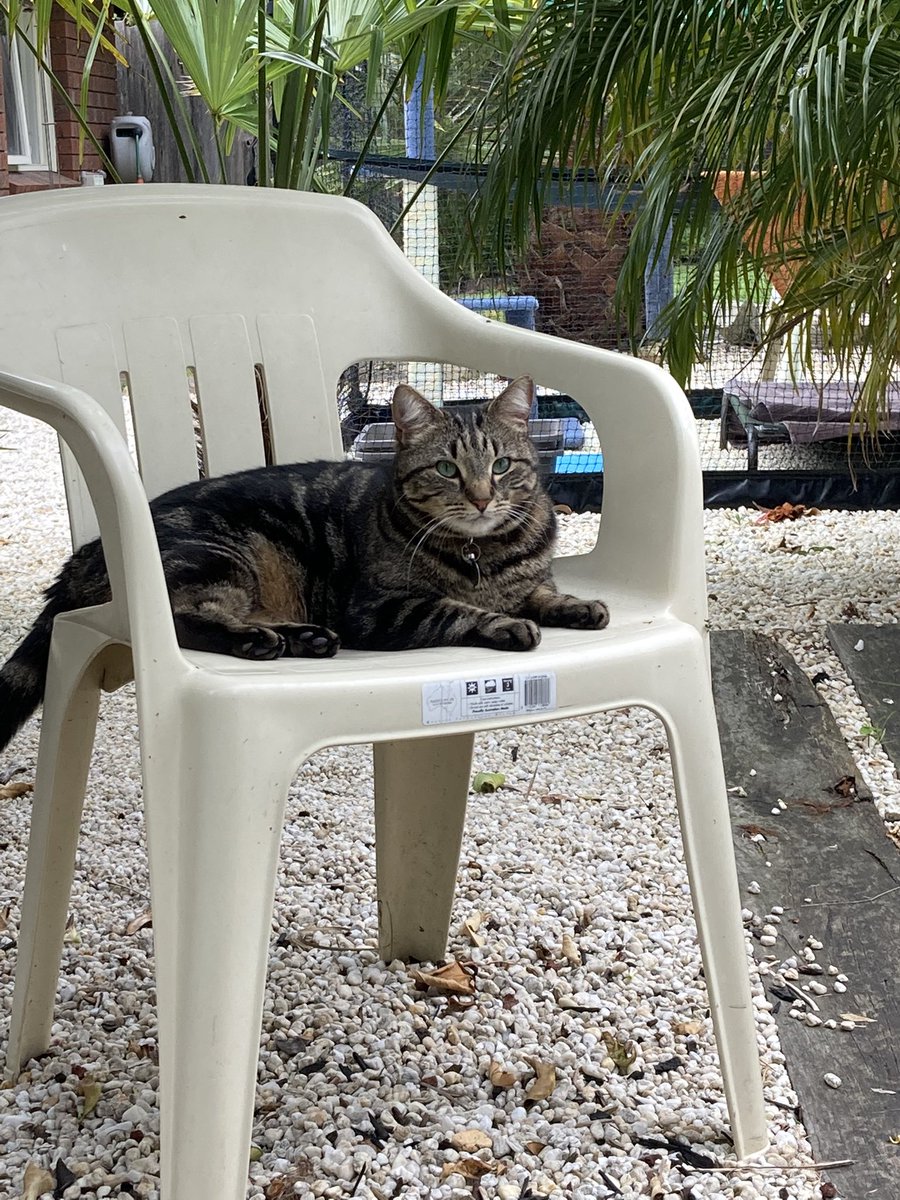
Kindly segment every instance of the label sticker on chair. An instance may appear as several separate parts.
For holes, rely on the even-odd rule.
[[[523,674],[497,675],[429,682],[422,686],[422,719],[424,725],[428,725],[548,711],[556,709],[556,677],[554,672],[537,674]]]

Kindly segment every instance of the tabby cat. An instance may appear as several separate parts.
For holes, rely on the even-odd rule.
[[[158,497],[151,506],[181,647],[254,659],[334,655],[339,647],[388,650],[455,645],[526,651],[539,644],[539,624],[600,630],[609,622],[606,605],[557,593],[550,572],[555,536],[555,511],[539,479],[537,456],[527,427],[534,394],[532,380],[522,377],[482,408],[456,411],[436,408],[410,386],[398,386],[392,404],[398,447],[393,466],[324,462],[265,467],[190,483]],[[76,551],[46,593],[47,603],[28,635],[0,671],[0,745],[2,749],[42,700],[53,619],[59,613],[108,601],[110,590],[99,540]]]

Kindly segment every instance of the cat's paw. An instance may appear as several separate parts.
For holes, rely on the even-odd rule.
[[[305,624],[279,626],[279,631],[285,638],[287,645],[286,653],[293,657],[333,657],[340,647],[340,639],[338,635],[325,627]]]
[[[248,626],[241,630],[238,638],[231,650],[232,654],[238,657],[254,660],[272,660],[282,656],[285,652],[286,646],[284,638],[274,629],[264,626]]]
[[[504,617],[496,617],[490,628],[489,633],[491,645],[497,649],[513,651],[528,651],[540,644],[541,636],[540,628],[534,621],[523,618]]]
[[[609,622],[609,611],[606,605],[599,601],[574,601],[567,607],[560,622],[567,628],[600,630],[606,628]]]

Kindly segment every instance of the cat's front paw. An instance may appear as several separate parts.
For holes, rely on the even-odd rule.
[[[501,616],[495,619],[488,632],[491,644],[494,648],[512,651],[527,651],[533,649],[540,643],[541,637],[539,626],[530,619]]]
[[[255,660],[271,660],[281,657],[285,651],[285,640],[272,628],[265,626],[254,626],[248,625],[239,632],[239,638],[231,648],[231,653],[237,657]]]
[[[278,632],[284,637],[287,644],[286,653],[292,657],[331,657],[335,655],[340,646],[340,637],[326,627],[308,624],[278,625]]]
[[[599,601],[575,601],[565,610],[563,623],[569,628],[602,630],[609,624],[609,611],[606,605]]]

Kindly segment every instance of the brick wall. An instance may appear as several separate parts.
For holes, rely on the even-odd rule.
[[[0,72],[0,195],[80,183],[80,170],[101,170],[102,164],[99,155],[88,140],[84,140],[83,155],[79,155],[79,125],[62,100],[54,93],[53,101],[58,167],[58,172],[9,172],[6,152],[5,111],[3,103],[2,76]],[[75,103],[79,103],[82,72],[89,41],[88,36],[77,32],[73,21],[58,7],[53,10],[50,31],[50,59],[54,72]],[[92,67],[87,118],[95,134],[108,151],[109,123],[118,113],[115,60],[109,52],[99,48]]]
[[[50,56],[53,70],[76,104],[79,100],[82,73],[89,40],[83,32],[80,37],[71,19],[60,8],[55,8],[50,29]],[[107,150],[109,122],[118,114],[116,91],[116,65],[112,55],[100,47],[92,66],[87,117],[93,131]],[[79,125],[59,96],[54,96],[54,113],[59,172],[78,181],[80,170],[101,170],[102,164],[96,151],[89,141],[84,141],[83,158],[79,156]]]

